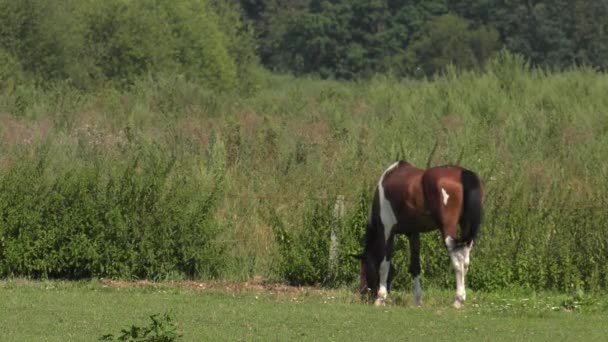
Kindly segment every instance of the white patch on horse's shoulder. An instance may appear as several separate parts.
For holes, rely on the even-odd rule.
[[[442,193],[443,197],[443,204],[446,205],[447,205],[448,200],[450,196],[444,188],[441,188]]]

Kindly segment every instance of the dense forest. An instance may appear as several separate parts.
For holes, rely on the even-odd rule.
[[[141,75],[178,74],[202,81],[212,89],[249,88],[256,77],[256,68],[260,65],[270,70],[298,75],[309,74],[327,78],[363,78],[380,73],[403,77],[430,76],[442,71],[450,64],[463,69],[479,69],[502,48],[520,54],[533,65],[554,70],[562,70],[574,65],[586,65],[605,71],[608,65],[608,38],[605,19],[608,15],[608,1],[478,0],[232,0],[209,1],[204,0],[150,1],[110,0],[101,2],[86,0],[20,1],[0,0],[0,80],[4,83],[21,82],[26,79],[37,81],[67,81],[79,88],[88,89],[108,81],[120,85],[130,85]]]
[[[592,66],[605,70],[608,65],[608,38],[605,19],[608,14],[608,1],[566,0],[550,1],[534,0],[253,0],[241,0],[247,18],[255,27],[260,39],[260,55],[265,66],[271,69],[300,73],[314,73],[326,77],[338,77],[349,78],[368,75],[379,72],[393,72],[400,76],[432,75],[450,64],[467,69],[479,68],[499,50],[505,48],[530,60],[531,64],[556,69],[563,69],[575,64]]]

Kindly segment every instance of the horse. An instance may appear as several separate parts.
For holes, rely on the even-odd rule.
[[[466,298],[465,279],[470,263],[470,253],[479,231],[482,218],[483,185],[479,177],[474,172],[457,165],[448,165],[432,167],[424,170],[416,167],[406,161],[399,160],[386,169],[378,181],[365,230],[365,243],[363,253],[354,256],[360,260],[360,294],[370,292],[376,306],[384,306],[395,271],[391,262],[395,234],[405,234],[408,238],[410,250],[410,260],[409,271],[414,279],[415,305],[421,305],[422,293],[420,282],[420,234],[440,229],[456,278],[456,292],[453,306],[458,309],[462,307]],[[458,226],[460,226],[460,236],[458,236]]]

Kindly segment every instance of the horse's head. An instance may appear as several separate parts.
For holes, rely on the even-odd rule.
[[[359,293],[364,294],[370,291],[373,296],[377,294],[379,287],[379,267],[381,260],[373,256],[372,254],[364,252],[356,255],[351,255],[360,261]],[[391,283],[393,278],[396,274],[396,269],[391,262],[388,277],[388,284]]]

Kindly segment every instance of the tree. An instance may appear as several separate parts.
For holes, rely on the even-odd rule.
[[[597,39],[586,40],[583,36],[588,37],[592,36],[597,37],[596,33],[600,32],[606,14],[607,1],[567,0],[503,0],[499,1],[479,0],[449,0],[449,6],[452,11],[471,21],[474,26],[481,25],[494,26],[499,33],[499,41],[501,45],[511,51],[522,55],[531,61],[533,65],[557,68],[563,68],[581,61],[598,63],[598,60],[590,57],[588,50],[592,49],[588,43]]]
[[[401,74],[407,69],[404,64],[409,64],[405,51],[414,32],[433,16],[447,11],[444,0],[410,1],[388,0],[344,0],[324,1],[314,0],[309,3],[308,10],[295,15],[288,19],[283,37],[272,52],[274,64],[285,70],[290,70],[299,74],[306,73],[316,73],[324,77],[354,78],[368,76],[378,72],[394,72]]]
[[[590,1],[578,0],[573,3],[574,8],[573,13],[573,41],[575,42],[574,53],[574,59],[577,64],[582,64],[595,66],[605,71],[608,70],[608,26],[606,19],[608,16],[608,1]]]
[[[450,64],[462,69],[479,69],[484,65],[485,61],[489,59],[496,49],[498,37],[498,33],[493,29],[484,26],[471,30],[467,21],[453,14],[448,14],[436,18],[429,22],[408,49],[408,53],[413,55],[412,60],[416,61],[416,69],[420,68],[424,74],[431,75],[443,69]]]

